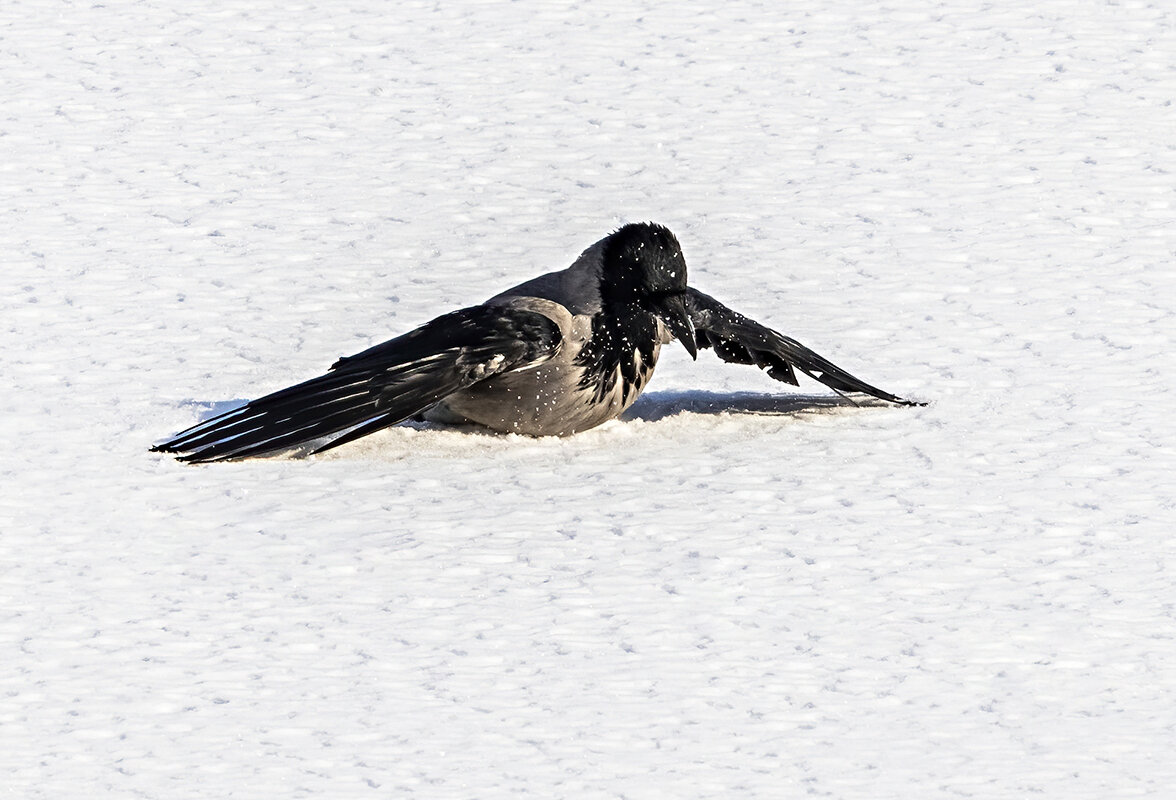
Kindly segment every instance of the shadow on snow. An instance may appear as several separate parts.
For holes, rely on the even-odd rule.
[[[856,399],[839,396],[793,394],[779,395],[745,392],[718,392],[697,390],[645,392],[620,418],[621,422],[637,420],[655,422],[684,413],[708,415],[732,414],[793,415],[828,412],[846,408],[890,405],[870,398]],[[246,405],[250,401],[243,399],[218,401],[189,400],[181,404],[199,410],[199,423]],[[472,435],[497,436],[502,434],[474,425],[450,425],[411,419],[398,424],[420,430],[465,430]],[[324,438],[291,447],[270,455],[303,456],[328,439]]]
[[[853,407],[885,406],[890,404],[870,398],[854,399],[839,396],[794,394],[779,395],[748,392],[718,392],[698,390],[644,392],[620,418],[622,421],[631,420],[654,422],[682,413],[715,415],[727,413],[736,414],[798,414]],[[198,421],[202,422],[248,404],[247,398],[218,401],[188,400],[181,405],[200,409]],[[409,420],[406,424],[425,428],[471,427],[467,426],[450,426]]]
[[[682,413],[717,415],[722,414],[800,414],[860,406],[889,405],[883,401],[876,401],[871,398],[853,399],[840,396],[791,394],[780,395],[745,392],[716,392],[696,390],[680,391],[658,391],[644,393],[620,419],[625,420],[638,420],[653,422]]]

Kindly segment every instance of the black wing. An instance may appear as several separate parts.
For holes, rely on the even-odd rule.
[[[721,359],[736,364],[753,364],[765,370],[770,377],[794,385],[799,385],[795,370],[800,371],[836,391],[859,392],[900,405],[923,405],[912,401],[905,400],[862,381],[801,344],[728,308],[711,297],[693,289],[688,289],[685,296],[687,309],[694,326],[699,348],[712,348]]]
[[[193,462],[216,461],[254,456],[284,449],[343,431],[348,432],[313,451],[318,453],[407,419],[456,391],[497,374],[542,363],[559,351],[561,336],[556,322],[533,311],[501,306],[477,306],[448,313],[408,333],[336,362],[329,373],[252,401],[239,408],[200,423],[152,449],[160,452],[185,453],[181,460]]]

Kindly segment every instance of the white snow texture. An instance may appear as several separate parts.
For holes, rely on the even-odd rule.
[[[0,396],[0,796],[18,798],[955,798],[1172,798],[1176,781],[1176,426],[1172,388],[1176,293],[1176,9],[1168,2],[1082,0],[856,3],[845,0],[334,3],[6,0],[0,8],[0,350],[5,388]],[[928,407],[849,406],[811,381],[795,392],[756,371],[669,348],[648,393],[627,417],[568,440],[531,439],[417,425],[396,427],[322,456],[186,466],[147,448],[218,409],[319,374],[334,360],[570,260],[620,223],[648,219],[668,225],[682,241],[694,286],[807,344],[864,379]]]

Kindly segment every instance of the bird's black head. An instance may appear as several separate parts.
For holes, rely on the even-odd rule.
[[[602,255],[603,290],[617,299],[639,300],[647,296],[684,291],[687,284],[687,271],[680,244],[668,229],[655,223],[635,223],[623,226],[605,239]]]
[[[607,306],[636,308],[660,318],[692,355],[696,357],[697,347],[693,325],[686,307],[687,270],[681,247],[676,238],[666,227],[653,223],[636,223],[623,226],[604,240],[602,254],[601,292],[602,300]]]

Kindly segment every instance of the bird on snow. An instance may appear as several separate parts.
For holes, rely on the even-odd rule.
[[[476,423],[499,432],[564,436],[592,428],[621,415],[647,387],[663,345],[677,339],[696,360],[698,348],[711,348],[724,361],[759,366],[775,379],[797,386],[797,370],[838,392],[857,392],[899,405],[917,405],[860,380],[794,340],[739,314],[687,285],[687,269],[680,244],[669,229],[651,222],[625,225],[588,248],[569,268],[535,277],[480,304],[447,313],[403,335],[336,362],[326,374],[267,395],[194,426],[152,448],[194,463],[265,455],[342,433],[312,451],[319,453],[414,417],[442,423]]]

